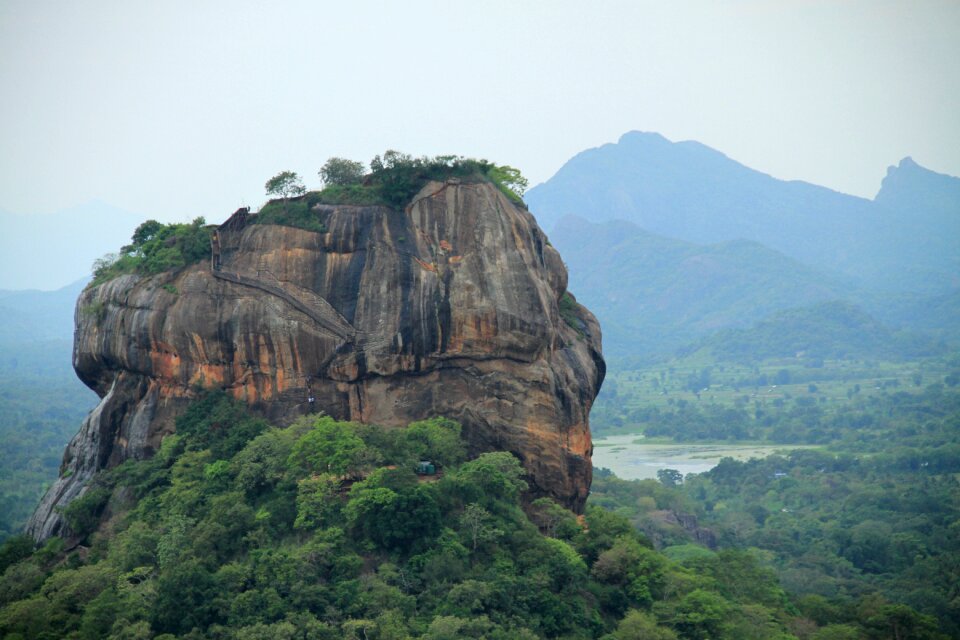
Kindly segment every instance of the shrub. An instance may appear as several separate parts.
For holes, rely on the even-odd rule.
[[[268,195],[276,195],[280,196],[284,199],[302,195],[305,190],[300,177],[296,172],[290,171],[281,171],[265,183],[265,190]]]
[[[320,201],[315,192],[306,196],[285,200],[272,200],[263,207],[255,218],[256,222],[260,224],[273,224],[294,227],[318,233],[325,233],[327,229],[321,218],[315,212],[311,211],[312,206]]]
[[[123,274],[134,273],[145,275],[153,275],[164,271],[181,268],[207,258],[210,254],[210,232],[203,217],[199,217],[189,224],[179,223],[164,225],[154,220],[149,220],[141,224],[135,231],[132,237],[132,243],[123,247],[119,254],[109,254],[95,261],[93,267],[94,272],[93,285],[97,285]]]
[[[451,178],[491,182],[515,203],[522,204],[521,194],[528,183],[516,168],[505,166],[498,166],[488,161],[457,156],[415,157],[388,149],[382,157],[377,156],[370,162],[371,172],[366,178],[365,183],[379,186],[386,204],[399,208],[408,203],[428,180],[442,181]]]
[[[242,404],[230,398],[222,391],[205,392],[197,401],[191,404],[185,413],[176,419],[176,432],[183,437],[189,450],[200,450],[209,448],[215,460],[229,458],[241,450],[244,446],[267,428],[267,424],[264,420],[250,415]]]
[[[584,329],[584,325],[577,312],[578,304],[569,292],[564,292],[559,301],[558,306],[561,317],[567,325],[574,329],[581,338],[585,337]]]
[[[35,544],[33,540],[30,536],[20,534],[13,536],[5,540],[0,547],[0,575],[2,575],[6,568],[33,554]]]
[[[362,163],[343,158],[335,157],[331,157],[324,165],[318,173],[325,185],[349,185],[358,184],[362,181],[364,173],[364,167]]]
[[[100,517],[112,493],[111,489],[94,485],[89,488],[82,496],[72,501],[63,511],[64,517],[71,531],[80,538],[85,538],[96,529],[99,524]]]
[[[348,422],[338,422],[325,415],[317,420],[312,430],[303,435],[294,445],[288,464],[291,470],[297,473],[327,473],[340,476],[360,477],[377,463],[377,452],[369,448],[357,434],[355,426]]]

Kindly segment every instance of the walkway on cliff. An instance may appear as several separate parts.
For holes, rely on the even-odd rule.
[[[276,284],[265,281],[262,274],[257,278],[215,269],[212,274],[217,278],[256,289],[280,298],[296,309],[309,317],[327,331],[348,342],[354,342],[356,335],[356,331],[329,303],[320,296],[309,290],[287,283],[281,285],[278,279]],[[296,288],[296,295],[286,291],[285,287]]]
[[[368,351],[379,351],[393,343],[393,337],[383,337],[357,330],[323,297],[308,289],[280,280],[268,270],[258,269],[257,278],[215,268],[211,273],[217,278],[259,290],[279,298],[309,317],[325,330],[333,334],[345,342],[353,344],[357,350]]]

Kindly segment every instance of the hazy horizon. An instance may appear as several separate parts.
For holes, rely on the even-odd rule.
[[[801,180],[872,199],[888,167],[909,156],[933,171],[960,176],[960,76],[953,61],[960,58],[960,5],[955,3],[795,2],[686,3],[682,5],[615,2],[589,7],[573,2],[469,5],[364,2],[346,7],[290,2],[268,7],[224,2],[146,4],[107,2],[91,7],[11,1],[0,6],[0,82],[13,90],[0,109],[0,210],[20,214],[51,213],[95,200],[148,217],[174,221],[264,202],[263,182],[278,171],[291,168],[316,187],[316,171],[330,155],[366,161],[390,147],[420,156],[454,152],[520,167],[534,185],[546,180],[577,152],[616,140],[628,130],[657,131],[673,141],[697,140],[748,166],[784,180]]]
[[[71,286],[87,275],[94,260],[106,254],[115,252],[128,241],[133,229],[149,217],[140,213],[123,210],[99,198],[58,211],[31,215],[18,214],[0,210],[0,220],[6,233],[0,236],[0,254],[3,258],[0,270],[0,291],[16,291],[29,290],[54,291]],[[544,231],[552,233],[555,217],[550,207],[546,208],[530,193],[531,209]],[[234,209],[224,208],[218,211],[201,213],[209,223],[219,223],[226,219]],[[656,133],[646,132],[644,139],[663,139],[672,149],[689,148],[684,143],[692,141],[671,141]],[[585,149],[567,160],[572,160],[583,154],[588,157],[605,147],[615,148],[619,141]],[[628,207],[621,211],[611,211],[614,219],[629,220],[631,215]],[[662,237],[681,238],[684,234],[660,230]],[[37,255],[57,255],[57,260],[36,260]],[[715,149],[732,164],[743,164]],[[59,226],[54,233],[47,232],[50,223]],[[747,167],[748,171],[769,175],[753,167]],[[29,269],[20,269],[13,265],[30,265]],[[658,163],[671,162],[664,157],[657,159]],[[587,209],[578,209],[578,214],[587,215]],[[691,166],[687,171],[692,175],[697,171]],[[549,188],[549,184],[539,183],[537,187]],[[561,170],[551,178],[564,176]],[[655,231],[647,225],[642,226],[648,231]],[[676,207],[684,209],[679,201]],[[692,140],[696,147],[703,146]],[[252,208],[258,210],[259,203]]]

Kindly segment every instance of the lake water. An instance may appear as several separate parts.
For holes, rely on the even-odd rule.
[[[594,439],[593,464],[595,468],[606,467],[622,479],[656,479],[658,470],[666,468],[674,469],[685,475],[689,473],[701,473],[712,469],[723,457],[731,457],[740,460],[765,457],[771,454],[805,447],[774,445],[678,444],[643,444],[643,436],[638,434],[625,434]]]

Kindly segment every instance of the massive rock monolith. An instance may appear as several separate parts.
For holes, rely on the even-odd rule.
[[[575,510],[581,510],[590,487],[592,446],[587,416],[604,376],[600,331],[594,316],[566,294],[567,270],[529,212],[513,204],[493,184],[450,181],[428,183],[403,211],[377,206],[317,205],[313,210],[328,231],[317,233],[291,227],[255,223],[255,217],[239,212],[218,229],[214,260],[150,277],[126,275],[85,290],[77,302],[74,365],[79,377],[102,397],[66,450],[59,479],[47,492],[27,528],[39,540],[61,531],[60,507],[81,495],[93,474],[128,459],[150,457],[199,388],[220,388],[280,425],[309,412],[323,411],[336,418],[396,427],[437,414],[461,421],[472,452],[506,450],[518,454],[529,474],[534,495],[551,495]]]

